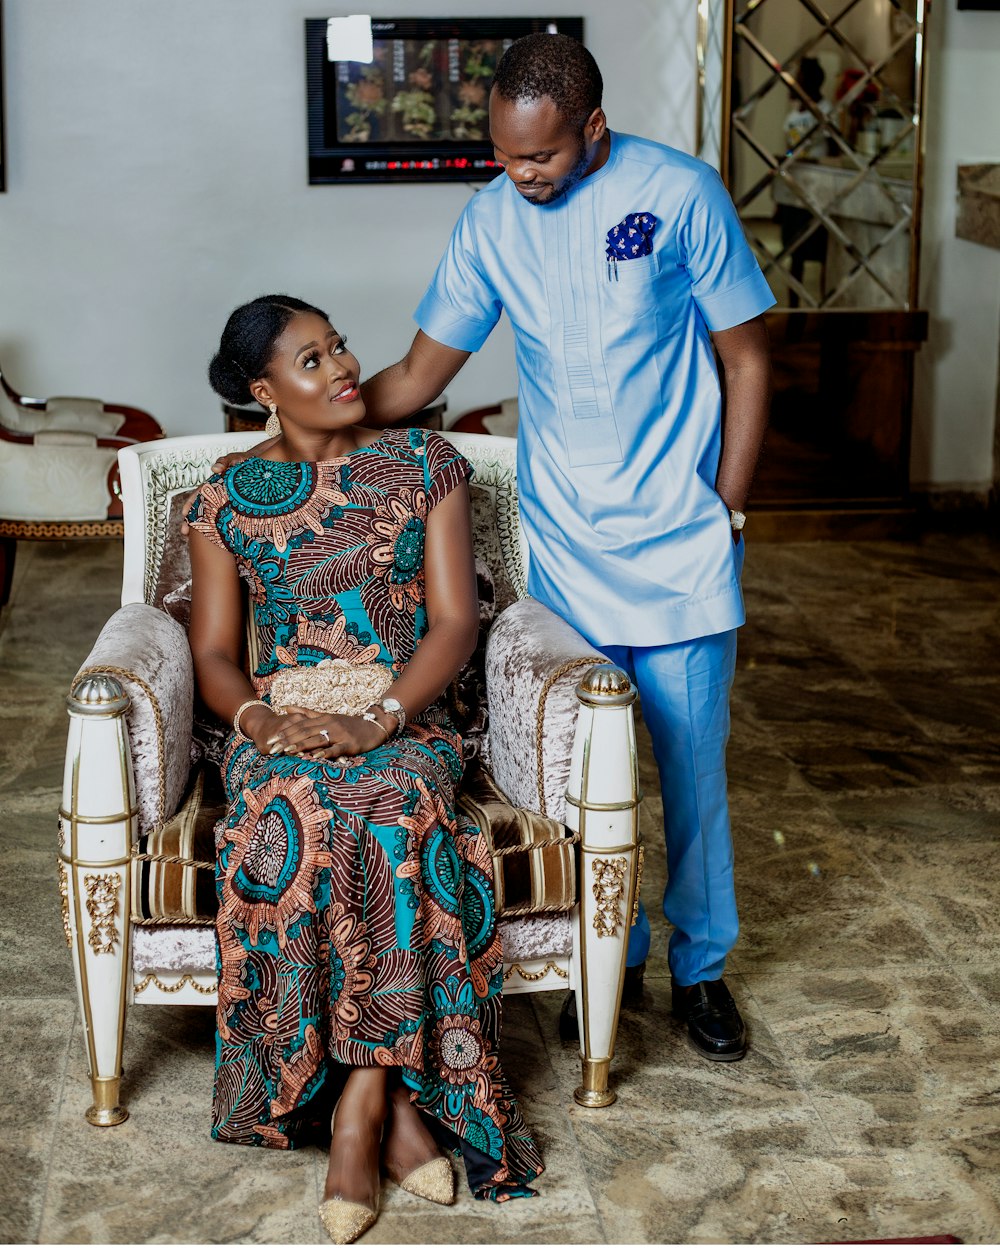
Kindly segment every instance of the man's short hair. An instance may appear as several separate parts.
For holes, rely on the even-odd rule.
[[[501,97],[513,102],[537,100],[546,97],[550,98],[570,125],[580,127],[602,102],[603,80],[594,57],[578,40],[564,34],[534,33],[516,40],[503,55],[496,69],[493,87]]]

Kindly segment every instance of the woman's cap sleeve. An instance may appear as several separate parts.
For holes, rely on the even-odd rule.
[[[220,510],[228,500],[221,477],[213,476],[198,492],[186,517],[190,529],[203,535],[220,548],[229,551],[218,526]]]
[[[428,510],[432,509],[459,485],[472,478],[474,471],[470,462],[456,450],[454,446],[438,434],[429,433],[425,445],[425,460],[427,480]]]

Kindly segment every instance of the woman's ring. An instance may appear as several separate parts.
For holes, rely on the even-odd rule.
[[[329,731],[324,728],[319,730],[320,735],[324,738],[329,745],[330,740]]]

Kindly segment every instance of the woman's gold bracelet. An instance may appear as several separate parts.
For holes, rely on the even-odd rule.
[[[270,708],[265,701],[258,698],[251,698],[240,705],[233,717],[233,728],[236,733],[244,736],[240,726],[240,719],[242,715],[249,707],[258,705]]]
[[[386,735],[381,745],[385,745],[393,735],[394,731],[387,729],[377,717],[374,710],[376,708],[380,708],[380,705],[373,704],[361,714],[361,719],[374,724],[379,728],[381,728]]]

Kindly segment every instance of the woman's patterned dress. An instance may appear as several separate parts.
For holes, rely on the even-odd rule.
[[[397,1066],[417,1101],[462,1149],[473,1190],[480,1197],[514,1196],[542,1171],[541,1161],[498,1063],[503,958],[494,916],[492,860],[480,829],[456,818],[455,790],[462,774],[461,738],[438,709],[431,709],[384,746],[341,763],[294,756],[262,756],[242,734],[229,737],[224,767],[230,809],[217,859],[219,991],[213,1137],[223,1141],[289,1149],[329,1121],[331,1096],[348,1066]],[[283,665],[317,663],[327,657],[404,667],[427,628],[423,566],[425,527],[429,510],[472,473],[471,466],[439,435],[407,430],[388,432],[368,447],[332,461],[283,463],[251,457],[205,484],[191,512],[192,527],[232,554],[249,588],[260,656],[252,682],[262,698]]]

